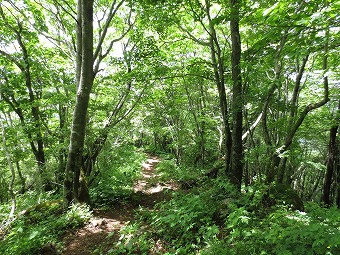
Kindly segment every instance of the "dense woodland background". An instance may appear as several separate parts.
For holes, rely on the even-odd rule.
[[[140,222],[150,222],[150,235],[135,235],[134,243],[148,255],[150,240],[165,239],[168,254],[328,254],[339,254],[340,246],[340,163],[339,159],[340,65],[340,2],[333,0],[228,1],[216,0],[87,0],[24,0],[6,1],[0,2],[0,122],[2,142],[0,146],[0,232],[1,254],[36,254],[46,243],[55,242],[65,229],[80,226],[90,217],[90,208],[104,207],[118,201],[128,202],[132,193],[131,186],[140,177],[140,165],[147,154],[161,156],[159,170],[164,178],[177,181],[185,191],[179,192],[149,215],[141,217]],[[37,212],[34,219],[26,219],[28,209],[35,211],[37,204],[51,209],[59,221],[47,220],[48,231],[39,224],[42,212]],[[131,248],[123,247],[109,254],[138,254]]]

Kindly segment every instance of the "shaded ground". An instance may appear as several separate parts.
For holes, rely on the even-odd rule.
[[[159,175],[155,174],[155,167],[160,160],[158,157],[149,157],[146,162],[142,164],[142,178],[135,183],[134,188],[134,195],[132,201],[125,204],[120,204],[113,207],[108,210],[94,210],[93,214],[94,216],[86,226],[74,232],[69,232],[64,236],[65,248],[63,255],[93,255],[95,250],[106,251],[113,247],[111,246],[119,240],[119,230],[129,222],[134,220],[134,210],[138,209],[140,206],[149,208],[151,209],[155,203],[159,202],[165,199],[164,191],[167,189],[176,189],[176,185],[173,183],[160,183],[158,180]]]

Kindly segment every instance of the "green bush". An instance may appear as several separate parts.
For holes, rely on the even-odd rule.
[[[110,251],[109,249],[108,255],[119,255],[149,254],[149,250],[151,249],[151,245],[152,243],[148,236],[148,234],[143,228],[140,224],[132,223],[125,226],[120,230],[120,237],[118,242]]]
[[[179,165],[177,164],[175,159],[169,158],[165,158],[161,160],[161,161],[157,166],[157,172],[161,174],[161,179],[165,181],[172,180],[183,182],[194,180],[196,180],[202,176],[205,171],[204,172],[204,169],[195,168],[197,167]]]
[[[149,239],[156,240],[164,240],[168,254],[203,254],[207,255],[214,254],[239,255],[258,254],[299,255],[326,255],[340,254],[340,211],[335,208],[326,209],[313,204],[306,204],[305,212],[296,210],[288,203],[287,199],[279,197],[271,207],[265,207],[264,199],[268,197],[268,185],[258,184],[247,188],[240,193],[236,192],[233,186],[224,179],[219,178],[215,180],[206,180],[201,182],[188,193],[180,192],[169,201],[158,204],[154,211],[144,213],[144,218],[151,228],[149,232]]]
[[[229,215],[226,222],[226,236],[221,240],[212,243],[201,251],[201,254],[218,254],[218,251],[224,250],[231,254],[240,255],[247,254],[260,254],[297,255],[340,254],[340,221],[339,223],[340,213],[338,209],[326,209],[318,207],[314,205],[312,209],[309,206],[309,212],[292,211],[286,206],[277,206],[275,211],[271,212],[264,218],[258,218],[255,213],[248,212],[244,207],[239,208]]]
[[[82,225],[92,217],[88,207],[84,205],[72,205],[66,213],[62,212],[60,204],[53,203],[53,205],[44,207],[42,210],[33,210],[28,213],[26,213],[18,218],[13,222],[9,231],[2,241],[0,239],[0,254],[12,255],[16,255],[39,254],[42,249],[47,246],[50,246],[57,250],[61,248],[62,244],[58,243],[60,235],[67,229],[71,227],[77,227]]]
[[[116,147],[113,151],[104,151],[98,163],[100,170],[99,175],[95,178],[94,182],[91,186],[90,191],[91,198],[96,205],[108,205],[117,201],[121,201],[131,195],[133,191],[132,188],[134,183],[140,176],[142,163],[146,158],[145,154],[134,147],[129,145]]]
[[[168,202],[164,202],[157,205],[155,211],[151,212],[147,220],[152,228],[156,236],[170,244],[171,248],[175,250],[177,254],[188,254],[203,245],[211,242],[211,240],[215,240],[220,231],[219,221],[223,218],[232,207],[234,207],[233,202],[236,195],[231,184],[222,179],[207,180],[199,185],[200,187],[192,190],[192,192],[187,194],[183,193],[178,195]]]

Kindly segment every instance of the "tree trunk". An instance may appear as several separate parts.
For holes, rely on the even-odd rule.
[[[326,104],[329,100],[329,94],[328,77],[329,76],[325,75],[323,81],[324,92],[323,99],[315,103],[312,103],[306,106],[305,108],[296,119],[295,122],[291,120],[289,124],[291,129],[287,132],[284,143],[281,147],[276,150],[272,157],[272,168],[268,172],[267,178],[267,182],[272,182],[277,177],[278,173],[285,170],[279,168],[285,166],[281,162],[282,154],[288,150],[292,143],[296,133],[299,128],[303,122],[308,113]],[[328,51],[329,33],[329,29],[326,29],[326,43],[324,47],[323,66],[323,70],[326,72],[328,68],[327,63],[328,65]],[[305,57],[303,60],[302,66],[299,72],[296,82],[300,83],[302,78],[302,74],[303,74],[308,57]],[[292,98],[296,101],[297,99]]]
[[[336,204],[339,209],[340,209],[340,158],[339,154],[340,152],[339,145],[340,143],[338,142],[337,142],[338,144],[337,151],[335,163],[336,169],[337,182],[336,193],[337,198],[336,199]]]
[[[11,210],[9,215],[9,219],[11,219],[15,216],[14,215],[16,208],[16,198],[14,190],[15,176],[15,172],[14,167],[12,163],[10,151],[8,150],[7,145],[6,137],[5,133],[5,129],[1,118],[0,117],[0,122],[2,137],[3,149],[5,153],[8,165],[10,169],[11,175],[11,180],[9,184],[8,189],[11,199],[12,204],[11,206]]]
[[[323,195],[322,200],[326,205],[330,206],[332,203],[330,197],[330,193],[332,184],[335,176],[336,158],[338,152],[337,149],[337,144],[336,137],[337,139],[338,126],[335,126],[330,129],[330,137],[329,141],[328,154],[326,166],[327,168],[324,182],[323,191]]]
[[[242,136],[242,124],[243,116],[242,114],[243,106],[242,83],[240,61],[241,61],[241,43],[239,29],[239,0],[231,0],[231,12],[230,27],[231,31],[232,51],[231,59],[232,69],[233,90],[232,105],[232,117],[233,121],[232,142],[231,167],[232,167],[231,171],[232,173],[231,180],[240,190],[242,181],[243,169],[243,164],[242,159],[243,159]]]
[[[76,66],[75,64],[76,72],[76,86],[78,89],[80,82],[81,77],[82,59],[82,1],[85,1],[83,0],[77,0],[77,17],[76,32],[76,36],[77,40],[76,41]]]
[[[46,177],[45,170],[45,159],[43,135],[39,105],[40,105],[39,101],[41,98],[41,91],[35,90],[32,83],[31,70],[31,57],[25,43],[26,43],[25,39],[23,35],[24,28],[22,27],[22,23],[17,20],[17,28],[13,27],[7,19],[0,5],[0,15],[4,22],[4,25],[8,27],[14,34],[22,55],[20,59],[16,59],[6,52],[1,51],[0,54],[2,55],[19,68],[24,79],[24,83],[30,107],[30,112],[29,116],[24,116],[25,114],[21,103],[16,99],[14,95],[10,97],[3,94],[1,95],[3,100],[9,104],[10,106],[18,116],[27,136],[38,167],[38,177],[40,182],[40,186],[46,191],[51,190],[52,187],[49,181]]]
[[[94,78],[93,65],[93,0],[82,0],[84,1],[79,1],[81,5],[81,21],[82,29],[81,38],[77,38],[77,40],[81,40],[82,48],[82,53],[81,72],[79,85],[77,91],[76,103],[73,115],[70,142],[65,174],[64,189],[64,199],[67,206],[74,200],[77,202],[84,202],[88,203],[89,198],[88,194],[83,194],[89,191],[85,188],[82,188],[82,194],[79,194],[79,182],[82,165],[83,147],[84,147],[85,133],[87,112],[89,100]]]
[[[18,159],[17,158],[15,163],[16,165],[16,170],[17,170],[20,181],[20,185],[21,187],[19,192],[20,194],[24,194],[26,191],[26,179],[23,175],[20,168],[20,163]]]
[[[231,130],[229,122],[229,115],[227,99],[226,95],[225,82],[225,76],[224,72],[225,68],[223,59],[223,55],[221,50],[216,32],[213,21],[210,15],[210,1],[206,0],[206,12],[209,22],[209,31],[210,29],[209,38],[209,45],[211,53],[211,59],[214,71],[215,82],[217,86],[219,97],[219,105],[222,117],[223,123],[223,142],[223,147],[225,155],[225,171],[226,175],[230,176],[231,167],[231,149],[232,143]]]

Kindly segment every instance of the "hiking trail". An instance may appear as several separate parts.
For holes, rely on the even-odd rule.
[[[142,177],[135,183],[133,188],[135,199],[124,204],[118,204],[104,210],[98,209],[93,209],[93,216],[85,226],[79,229],[72,231],[70,230],[64,235],[63,240],[65,244],[65,248],[61,255],[92,255],[97,248],[104,252],[114,247],[115,243],[119,241],[120,236],[119,232],[121,228],[125,226],[130,222],[134,220],[135,215],[135,210],[141,207],[152,209],[155,203],[165,200],[165,196],[164,191],[167,189],[176,190],[176,185],[170,181],[169,183],[159,182],[159,175],[155,171],[155,167],[161,160],[156,156],[149,156],[147,160],[142,165]]]

